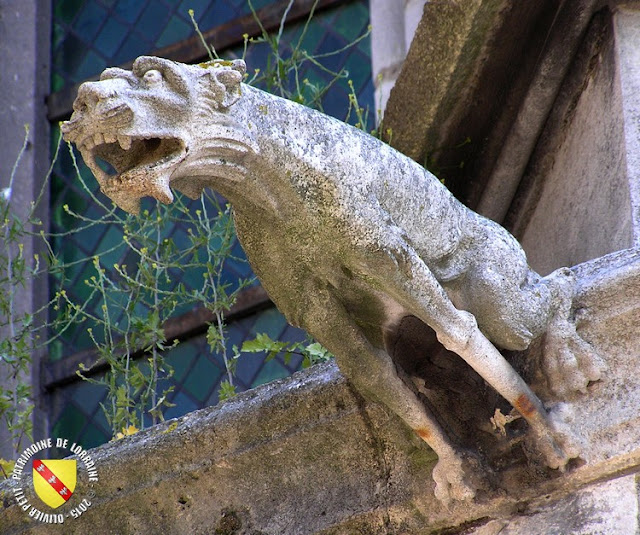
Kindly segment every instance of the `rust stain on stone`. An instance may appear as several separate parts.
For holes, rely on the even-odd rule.
[[[515,400],[514,406],[522,415],[526,417],[531,415],[536,412],[536,408],[533,402],[529,398],[526,394],[522,394]]]
[[[423,440],[428,442],[431,438],[431,434],[429,430],[424,428],[420,428],[415,430],[415,431]]]

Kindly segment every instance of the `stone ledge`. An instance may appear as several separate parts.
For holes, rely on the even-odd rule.
[[[78,519],[67,519],[62,527],[33,522],[12,500],[12,480],[0,484],[5,509],[0,514],[0,531],[4,534],[181,533],[276,534],[429,533],[458,526],[462,533],[495,534],[508,520],[523,529],[507,533],[527,533],[533,519],[555,518],[553,511],[582,510],[580,525],[590,527],[610,499],[595,499],[600,488],[628,487],[640,465],[640,379],[635,372],[640,354],[640,250],[625,250],[576,267],[581,289],[576,301],[582,335],[598,349],[610,368],[602,382],[590,386],[587,394],[568,400],[573,416],[572,428],[579,434],[585,463],[564,474],[547,471],[524,457],[494,477],[494,490],[480,493],[476,502],[445,507],[435,500],[430,472],[435,462],[435,454],[394,417],[375,404],[368,404],[352,391],[332,362],[243,394],[225,404],[195,412],[90,451],[100,473],[91,508]],[[626,493],[623,498],[637,505],[637,495]],[[536,385],[546,401],[555,401],[544,395],[544,383]],[[568,522],[575,520],[571,514],[560,515]]]
[[[411,480],[419,476],[423,493],[432,485],[429,474],[436,457],[404,426],[377,407],[367,406],[348,386],[334,364],[330,363],[300,373],[289,379],[263,386],[216,407],[200,410],[90,451],[100,472],[92,507],[79,520],[67,519],[63,526],[51,526],[31,521],[12,500],[12,481],[0,484],[5,506],[0,522],[2,533],[212,533],[231,516],[243,524],[240,533],[312,533],[342,522],[347,518],[366,514],[368,523],[385,525],[390,504],[403,503],[415,489]]]

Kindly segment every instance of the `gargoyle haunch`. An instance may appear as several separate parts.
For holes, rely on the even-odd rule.
[[[496,348],[523,349],[546,332],[547,371],[557,392],[584,390],[589,382],[600,378],[601,361],[579,336],[569,318],[574,284],[570,269],[560,270],[544,279],[529,269],[522,248],[505,229],[462,206],[436,178],[418,164],[378,140],[335,119],[242,84],[245,67],[243,61],[218,61],[191,66],[153,57],[139,57],[130,72],[116,67],[105,70],[99,81],[81,85],[71,120],[63,125],[64,139],[76,143],[104,193],[126,211],[137,213],[141,196],[151,196],[165,203],[173,201],[172,188],[196,199],[207,186],[225,196],[233,206],[237,233],[250,262],[268,294],[292,324],[304,328],[335,355],[340,369],[359,392],[388,406],[434,449],[439,458],[433,473],[437,496],[443,500],[470,498],[475,492],[465,476],[467,462],[421,397],[409,374],[399,368],[392,357],[405,318],[412,317],[433,334],[445,348],[458,354],[527,419],[533,439],[551,468],[561,468],[578,454],[565,431]],[[116,172],[112,177],[100,168],[96,159],[106,160]]]

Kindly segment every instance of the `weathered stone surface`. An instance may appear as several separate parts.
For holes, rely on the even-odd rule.
[[[640,9],[637,3],[630,2],[617,7],[614,17],[615,42],[619,72],[622,101],[621,105],[624,122],[626,174],[630,190],[631,206],[631,215],[633,227],[633,242],[635,246],[640,246]]]
[[[591,486],[576,492],[558,501],[552,502],[547,498],[532,506],[525,516],[518,515],[507,519],[492,520],[480,528],[465,532],[469,535],[602,535],[630,535],[638,533],[640,526],[638,522],[638,501],[636,476],[631,475]]]
[[[595,16],[560,90],[528,165],[505,223],[522,243],[533,266],[542,273],[548,273],[562,265],[572,265],[632,246],[634,241],[634,225],[632,221],[631,194],[633,178],[627,176],[626,156],[628,152],[622,103],[619,60],[615,50],[613,19],[607,11]],[[557,232],[560,224],[563,232]]]
[[[11,212],[25,223],[36,199],[41,199],[34,216],[43,221],[48,221],[48,189],[42,189],[42,182],[49,166],[49,123],[46,116],[45,98],[49,89],[50,27],[50,3],[37,0],[0,0],[0,81],[2,85],[2,105],[0,109],[0,129],[3,133],[3,141],[0,148],[0,195],[11,203]],[[14,321],[24,314],[34,314],[47,304],[47,277],[34,278],[26,277],[14,285]],[[31,385],[36,407],[41,410],[42,401],[37,384],[42,353],[32,354],[32,375],[22,374],[20,381],[24,384]],[[25,235],[22,239],[22,254],[28,264],[35,253],[42,254],[39,240]],[[0,425],[0,458],[11,458],[14,452],[11,436],[4,425]],[[16,382],[11,379],[15,371],[2,360],[0,366],[0,386],[11,392]],[[37,409],[33,428],[36,434],[44,432],[45,420]],[[17,167],[13,169],[20,152],[25,135],[25,125],[29,128],[28,143]],[[0,328],[0,338],[7,339],[14,336],[7,325]],[[0,316],[3,323],[9,321],[4,309]],[[13,172],[14,176],[11,191],[9,182]],[[27,226],[26,232],[37,230]],[[17,246],[13,256],[18,257]],[[6,251],[2,242],[2,255]],[[35,321],[45,321],[37,316]]]
[[[495,12],[484,26],[476,24],[467,29],[458,18],[472,15],[455,3],[432,3],[427,9],[385,113],[385,125],[399,131],[391,140],[395,147],[432,167],[459,197],[483,214],[505,225],[522,243],[533,268],[545,274],[563,265],[573,265],[638,243],[638,138],[638,39],[637,4],[624,4],[610,9],[588,1],[516,3],[501,6],[489,1],[475,5],[479,13]],[[464,49],[468,68],[455,67]],[[473,40],[479,50],[475,56],[467,51],[474,50],[464,40]]]
[[[528,160],[569,65],[598,3],[592,0],[517,2],[505,0],[475,0],[462,2],[428,2],[396,84],[390,94],[384,117],[384,127],[393,130],[390,141],[397,149],[424,164],[446,181],[447,186],[464,202],[484,215],[501,223],[510,205]]]
[[[418,25],[421,20],[424,7],[426,0],[411,0],[400,2],[390,2],[386,0],[370,0],[369,5],[372,30],[371,48],[372,75],[375,88],[375,99],[376,123],[380,120],[384,111],[391,90],[394,86]]]
[[[407,50],[404,37],[405,32],[403,7],[402,3],[391,3],[384,0],[371,0],[370,5],[370,16],[372,28],[372,76],[375,89],[375,102],[376,112],[384,110],[389,94],[395,83],[405,57]]]

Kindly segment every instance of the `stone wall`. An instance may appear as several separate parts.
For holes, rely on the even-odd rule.
[[[391,90],[394,86],[422,16],[423,9],[428,0],[370,0],[370,14],[372,29],[372,72],[375,89],[375,101],[377,112],[376,121],[384,111]]]
[[[640,146],[640,4],[583,1],[515,3],[505,0],[473,0],[464,11],[456,2],[429,2],[390,96],[384,122],[397,133],[391,143],[417,160],[427,159],[468,203],[505,224],[521,238],[534,266],[544,273],[562,264],[573,264],[579,285],[574,311],[581,336],[599,352],[608,367],[601,380],[568,399],[555,398],[538,369],[540,346],[511,356],[548,407],[561,403],[582,454],[564,473],[544,468],[527,447],[525,425],[505,437],[495,430],[491,438],[504,459],[471,475],[487,484],[474,501],[445,506],[435,499],[431,475],[435,454],[394,416],[356,395],[331,363],[244,394],[225,404],[188,415],[90,451],[100,475],[93,486],[81,478],[77,494],[90,496],[91,505],[79,519],[66,518],[63,527],[32,521],[14,500],[16,480],[1,483],[0,533],[26,533],[307,534],[585,534],[639,534],[640,406]],[[406,11],[391,11],[381,19],[404,36],[387,48],[402,62]],[[429,61],[448,58],[453,63],[445,71]],[[429,29],[449,29],[449,37]],[[29,476],[19,484],[30,490]]]
[[[633,119],[624,115],[622,91],[624,86],[627,97],[624,102],[629,107],[634,100],[639,104],[638,96],[625,87],[637,81],[638,76],[624,64],[634,65],[626,56],[634,53],[638,45],[623,34],[636,24],[634,12],[618,11],[613,20],[608,14],[601,14],[593,20],[561,88],[528,165],[521,184],[517,211],[512,209],[512,229],[527,251],[532,266],[544,275],[563,265],[572,265],[632,246],[638,224],[631,202],[635,180],[627,165],[627,143],[637,138],[637,132],[629,132],[624,125]]]
[[[0,149],[0,191],[8,187],[12,171],[20,153],[25,136],[25,126],[29,128],[26,148],[15,171],[10,202],[15,213],[24,220],[31,209],[31,205],[42,193],[42,201],[36,214],[42,221],[48,221],[48,190],[42,191],[42,177],[46,176],[49,165],[49,125],[46,115],[45,99],[49,89],[50,2],[42,0],[0,0],[0,68],[3,104],[0,108],[0,129],[3,139]],[[32,314],[47,302],[47,281],[45,277],[15,285],[15,316],[19,317],[26,313]],[[33,372],[31,377],[23,377],[22,381],[33,385],[36,406],[40,407],[41,399],[39,388],[39,361],[41,354],[33,355]],[[4,426],[0,426],[0,458],[12,458],[14,450]],[[24,257],[30,261],[39,249],[38,241],[26,238],[24,242]],[[44,412],[36,411],[37,415],[34,421],[35,435],[43,435],[46,425],[43,418]],[[12,388],[5,369],[0,362],[0,384]]]

